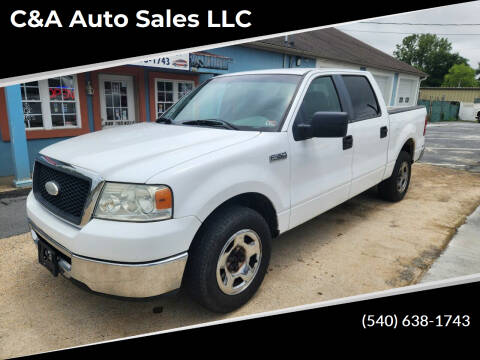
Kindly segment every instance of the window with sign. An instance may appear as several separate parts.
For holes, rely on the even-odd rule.
[[[32,128],[43,128],[42,102],[40,96],[39,82],[37,81],[33,82],[25,83],[20,85],[21,89],[22,101],[24,117],[25,126],[27,129]]]
[[[161,79],[156,79],[156,102],[157,118],[161,116],[167,110],[182,97],[194,89],[194,81],[165,80]]]
[[[26,129],[45,129],[68,128],[74,128],[79,127],[80,123],[79,107],[78,98],[76,94],[77,84],[77,80],[75,76],[64,76],[33,82],[20,84],[21,90],[24,119]]]
[[[58,78],[48,79],[50,102],[50,107],[52,123],[52,127],[62,127],[77,126],[76,104],[75,87],[73,76],[64,76]]]

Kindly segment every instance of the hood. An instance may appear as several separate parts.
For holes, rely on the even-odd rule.
[[[257,136],[260,132],[248,131],[240,131],[192,126],[171,125],[151,123],[141,123],[133,125],[121,126],[76,137],[50,145],[40,151],[42,155],[98,173],[107,180],[123,182],[145,182],[155,174],[200,156],[250,139]]]

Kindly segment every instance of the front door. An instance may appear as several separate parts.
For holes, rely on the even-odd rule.
[[[290,139],[291,167],[291,205],[290,228],[294,227],[347,200],[350,187],[353,149],[343,145],[343,138],[313,138],[296,141],[292,135]],[[310,83],[296,117],[294,125],[298,123],[307,124],[311,122],[314,113],[319,111],[326,112],[338,112],[343,111],[336,88],[331,77],[326,76],[316,78]],[[347,135],[351,135],[349,130]]]
[[[99,75],[100,91],[100,101],[102,124],[102,128],[121,125],[126,125],[135,123],[135,116],[134,85],[133,78],[130,76],[110,75],[102,74]]]

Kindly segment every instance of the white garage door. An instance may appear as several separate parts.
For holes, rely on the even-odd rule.
[[[377,75],[373,75],[380,89],[384,99],[387,105],[389,105],[390,101],[389,102],[390,88],[390,78],[387,76]]]
[[[416,86],[416,81],[412,79],[400,79],[397,97],[396,104],[398,106],[414,106]]]

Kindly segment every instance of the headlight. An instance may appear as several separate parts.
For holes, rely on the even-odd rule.
[[[94,217],[98,218],[122,221],[150,221],[171,219],[173,210],[173,197],[170,188],[166,186],[113,183],[107,182],[104,187],[95,210]]]

